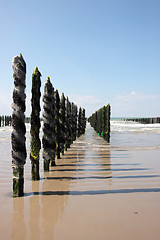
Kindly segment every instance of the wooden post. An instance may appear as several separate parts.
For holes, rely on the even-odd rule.
[[[31,149],[30,156],[32,167],[32,180],[38,180],[40,179],[39,172],[39,153],[41,148],[41,144],[39,136],[40,122],[40,99],[41,94],[40,90],[41,84],[41,79],[40,81],[41,74],[38,70],[38,68],[36,67],[32,76],[32,97],[31,102],[32,106],[31,121],[31,128],[30,132],[31,136]]]
[[[26,64],[21,54],[20,55],[13,58],[12,62],[12,66],[14,73],[14,81],[13,102],[12,107],[13,111],[12,116],[12,124],[13,130],[11,135],[12,147],[12,157],[13,179],[13,196],[15,197],[19,197],[24,195],[24,165],[26,161],[26,140],[25,135],[26,131],[25,122],[25,114],[24,116],[25,108],[25,98],[26,100],[25,90],[26,84],[25,86],[26,70]]]
[[[108,104],[107,107],[107,131],[106,138],[107,142],[110,142],[110,117],[111,111],[110,104]]]
[[[54,89],[51,82],[49,76],[46,80],[44,88],[43,103],[44,101],[43,110],[43,136],[42,140],[43,146],[43,151],[44,167],[44,171],[49,171],[49,165],[54,166],[55,164],[55,151],[56,145],[55,126],[55,112],[54,93]]]
[[[72,129],[73,141],[77,140],[76,139],[77,133],[77,107],[73,102],[72,104]]]
[[[56,141],[56,151],[57,159],[60,159],[60,99],[59,94],[57,89],[55,92],[55,125]]]
[[[66,118],[65,113],[66,115],[65,99],[64,93],[62,93],[60,101],[60,150],[63,156],[64,154],[66,139]]]
[[[82,110],[80,106],[78,116],[78,137],[80,137],[82,133]]]

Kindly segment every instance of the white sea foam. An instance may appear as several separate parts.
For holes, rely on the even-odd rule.
[[[111,120],[111,131],[112,133],[117,132],[129,132],[142,133],[146,133],[151,132],[160,134],[160,124],[156,123],[158,124],[143,124],[135,122],[119,120]]]

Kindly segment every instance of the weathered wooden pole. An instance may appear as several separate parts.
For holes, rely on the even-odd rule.
[[[73,102],[72,105],[72,129],[73,141],[75,141],[77,136],[77,107]]]
[[[2,117],[2,125],[4,128],[4,114]]]
[[[64,154],[65,147],[66,137],[66,118],[65,113],[66,115],[65,99],[64,93],[62,93],[60,101],[60,150],[63,156]]]
[[[43,148],[44,170],[45,171],[49,171],[49,165],[54,166],[55,164],[55,152],[56,144],[55,125],[55,110],[54,93],[54,89],[51,82],[49,77],[47,77],[44,87],[44,91],[43,100],[44,104],[43,105],[43,136],[42,140]]]
[[[40,123],[40,98],[41,94],[40,90],[41,84],[41,78],[40,80],[41,74],[37,67],[36,67],[32,76],[32,96],[31,103],[32,107],[31,118],[31,127],[30,131],[31,137],[31,149],[30,156],[32,167],[32,180],[38,180],[40,179],[39,172],[39,154],[41,147],[41,142],[39,137]]]
[[[69,103],[68,96],[65,100],[65,107],[66,111],[65,112],[65,117],[66,129],[66,133],[65,148],[66,152],[69,145],[68,143],[69,135],[69,126],[68,111],[68,101]]]
[[[82,109],[80,106],[78,116],[78,135],[76,136],[80,137],[82,133]]]
[[[72,143],[73,143],[73,139],[72,126],[72,110],[71,103],[69,100],[68,104],[69,103],[68,107],[69,106],[68,118],[69,120],[69,149]]]
[[[25,108],[25,98],[26,100],[25,90],[26,84],[25,86],[26,70],[26,64],[21,54],[20,55],[13,58],[12,62],[12,66],[14,73],[14,81],[13,102],[12,107],[13,111],[12,116],[12,124],[13,130],[11,135],[12,147],[12,157],[13,179],[13,196],[15,197],[19,197],[24,195],[24,165],[26,161],[26,140],[25,135],[26,131],[25,122],[25,114],[24,116]]]
[[[70,148],[70,146],[72,143],[72,123],[71,108],[71,104],[67,96],[66,103],[66,125],[67,129],[66,134],[66,142],[65,149],[67,152],[67,148]]]
[[[84,107],[82,110],[82,134],[84,134],[85,133],[86,123],[85,111]]]
[[[98,128],[97,127],[98,125],[97,120],[98,122],[98,115],[96,110],[95,116],[95,120],[94,127],[95,131],[99,131],[97,130]]]
[[[106,110],[107,114],[107,129],[106,138],[107,142],[110,142],[110,120],[111,108],[109,103],[107,106],[107,112]]]
[[[12,123],[12,117],[10,115],[10,121],[9,119],[10,125],[11,127]]]
[[[60,159],[60,151],[61,153],[60,146],[60,99],[59,94],[57,89],[54,94],[55,98],[55,125],[56,141],[56,151],[57,159]]]
[[[102,120],[103,118],[102,124],[103,138],[106,139],[107,133],[107,107],[105,106],[103,107]]]
[[[99,111],[99,132],[101,136],[103,136],[102,129],[102,122],[103,124],[102,117],[102,107]]]

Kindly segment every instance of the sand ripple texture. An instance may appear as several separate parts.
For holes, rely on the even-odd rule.
[[[0,149],[1,153],[0,162],[0,211],[1,215],[0,230],[0,239],[48,239],[61,240],[65,239],[74,240],[90,239],[95,240],[113,240],[122,239],[130,240],[134,239],[155,240],[159,240],[160,230],[160,134],[153,132],[119,131],[113,130],[111,136],[111,144],[107,143],[100,137],[95,132],[89,125],[87,125],[86,134],[76,140],[61,159],[56,161],[57,166],[51,168],[51,172],[43,173],[43,163],[41,157],[40,170],[40,181],[31,182],[31,166],[29,158],[27,158],[25,168],[25,196],[18,198],[12,198],[12,179],[11,156],[11,146],[10,142],[11,128],[0,128]],[[27,129],[27,149],[29,154],[29,147],[30,141],[28,124]]]

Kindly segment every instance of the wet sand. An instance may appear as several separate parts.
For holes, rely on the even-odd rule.
[[[60,160],[57,161],[57,166],[51,168],[50,173],[43,173],[41,159],[41,181],[31,182],[30,161],[28,158],[25,167],[25,196],[20,198],[12,198],[12,174],[10,154],[10,133],[4,135],[4,139],[0,143],[1,154],[0,167],[0,211],[1,215],[0,228],[1,239],[50,239],[59,240],[63,239],[78,240],[86,239],[99,240],[108,239],[131,240],[135,239],[154,240],[159,240],[160,230],[160,149],[156,147],[132,147],[116,145],[111,140],[111,144],[107,144],[102,138],[98,136],[90,126],[88,126],[85,134],[75,141],[71,147]],[[27,135],[27,147],[29,150],[29,135]],[[0,137],[3,138],[3,132]],[[116,134],[112,139],[116,138]]]

